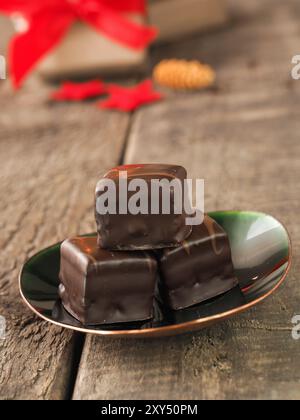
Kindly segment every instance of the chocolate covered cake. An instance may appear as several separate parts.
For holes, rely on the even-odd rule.
[[[100,249],[97,245],[97,237],[77,237],[64,241],[61,246],[61,261],[59,294],[66,310],[84,325],[107,324],[138,321],[149,319],[153,316],[153,303],[157,272],[157,264],[155,259],[149,254],[145,252],[117,252]]]
[[[174,186],[164,185],[169,194],[169,202],[170,210],[169,214],[163,214],[162,189],[156,197],[152,196],[151,181],[161,181],[178,182],[182,187],[187,175],[186,171],[182,166],[160,164],[122,165],[111,170],[98,182],[96,190],[96,218],[99,246],[106,249],[123,250],[143,250],[177,246],[191,234],[191,226],[186,225],[186,215],[184,209],[184,199],[182,194],[181,201],[182,210],[181,214],[175,214],[175,199]],[[120,193],[122,182],[139,182],[144,180],[145,191],[141,192],[140,197],[146,205],[143,213],[131,214],[128,210],[128,205],[133,204],[135,192],[129,191],[127,195]],[[107,180],[112,180],[116,187],[116,202],[112,204],[113,210],[104,214],[99,214],[99,206],[101,198],[107,198],[107,185]],[[124,200],[121,204],[120,196]],[[123,178],[126,173],[126,180]]]
[[[206,215],[202,224],[194,227],[191,235],[179,247],[172,249],[165,249],[161,254],[159,264],[162,278],[161,283],[163,294],[168,304],[172,309],[177,310],[182,309],[203,302],[226,292],[233,288],[239,283],[235,276],[232,262],[230,245],[227,234],[213,219]]]
[[[154,297],[155,291],[160,290],[161,294],[159,301],[175,311],[190,307],[220,295],[235,287],[238,283],[232,263],[230,244],[227,234],[213,219],[206,215],[203,223],[192,227],[187,225],[187,216],[182,203],[182,211],[178,214],[175,210],[178,200],[176,185],[182,186],[187,175],[184,167],[173,165],[156,164],[122,166],[112,169],[98,182],[96,190],[96,219],[98,231],[97,235],[68,239],[61,244],[61,257],[59,294],[65,309],[84,325],[94,325],[124,323],[148,320],[153,317]],[[166,182],[164,187],[170,202],[170,214],[162,212],[165,204],[162,189],[157,197],[152,195],[153,191],[151,187],[153,180]],[[140,210],[143,199],[148,211],[128,212],[127,207],[133,202]],[[143,193],[138,200],[134,195],[138,184],[144,186]],[[98,199],[110,206],[107,213],[100,211]],[[127,187],[131,180],[135,188]],[[121,190],[126,180],[126,190]],[[113,188],[108,194],[109,187]]]

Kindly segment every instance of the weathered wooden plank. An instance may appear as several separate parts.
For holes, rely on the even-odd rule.
[[[61,399],[67,397],[69,390],[74,346],[78,343],[73,334],[37,320],[23,304],[19,296],[17,278],[19,270],[26,258],[42,248],[71,235],[95,230],[92,211],[95,182],[101,172],[113,163],[117,164],[120,157],[129,119],[126,115],[101,112],[91,104],[50,104],[47,100],[49,89],[32,80],[26,88],[16,94],[11,92],[9,85],[1,86],[0,109],[0,145],[1,167],[0,187],[1,197],[0,210],[1,214],[0,257],[0,314],[7,319],[7,338],[0,341],[0,399]]]
[[[206,181],[206,209],[250,209],[268,212],[282,220],[290,231],[294,245],[294,266],[285,286],[264,304],[236,318],[196,334],[153,340],[114,340],[106,338],[88,337],[84,349],[74,393],[74,399],[123,399],[181,399],[300,398],[300,376],[299,343],[291,338],[291,317],[300,311],[300,291],[298,284],[300,273],[300,230],[297,220],[299,205],[300,150],[299,137],[300,128],[299,109],[300,85],[289,78],[291,56],[297,52],[299,35],[299,9],[293,1],[240,2],[233,29],[195,40],[189,40],[155,51],[155,59],[165,56],[197,57],[210,62],[217,68],[219,90],[215,92],[174,95],[165,102],[148,108],[136,114],[125,159],[127,163],[164,161],[184,164],[192,177],[204,177]]]

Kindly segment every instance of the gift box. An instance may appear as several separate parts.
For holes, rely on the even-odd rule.
[[[147,60],[147,49],[137,50],[127,47],[104,36],[102,36],[90,27],[80,22],[76,22],[71,28],[66,36],[62,41],[40,64],[37,69],[39,74],[45,78],[50,79],[56,79],[72,77],[91,76],[102,74],[110,74],[110,75],[133,72],[137,73],[145,71]],[[129,14],[126,18],[138,23],[146,23],[145,17],[134,14]]]
[[[224,25],[228,20],[228,10],[226,0],[149,0],[149,21],[159,29],[159,34],[157,42],[164,42],[194,33],[211,29]]]
[[[146,24],[146,10],[147,0],[45,0],[41,1],[31,0],[22,1],[16,0],[0,0],[0,13],[12,18],[16,26],[16,33],[10,44],[10,73],[13,84],[16,88],[20,87],[33,70],[37,70],[41,74],[50,78],[78,76],[96,73],[120,71],[141,67],[145,64],[146,50],[157,34],[157,30]]]
[[[39,73],[47,79],[100,74],[117,74],[133,72],[143,72],[147,66],[147,50],[141,50],[137,51],[115,42],[100,35],[83,23],[76,23],[60,45],[50,54],[46,58],[39,67]],[[163,42],[178,38],[189,34],[214,28],[224,24],[228,18],[227,9],[225,0],[148,0],[148,23],[158,28],[158,37],[154,42]],[[135,22],[146,23],[145,17],[134,14],[128,14],[127,17]]]
[[[20,86],[28,75],[34,70],[47,79],[55,79],[118,73],[144,71],[147,63],[147,47],[155,40],[159,42],[166,41],[195,32],[222,25],[226,22],[227,17],[225,0],[78,0],[45,0],[39,3],[34,0],[23,2],[16,0],[0,0],[0,12],[9,16],[14,15],[14,20],[20,32],[13,41],[10,55],[12,80],[16,87]],[[22,16],[23,22],[19,23],[16,14]],[[157,36],[156,26],[161,34]]]

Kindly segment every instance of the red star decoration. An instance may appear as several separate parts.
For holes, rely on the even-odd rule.
[[[56,101],[79,101],[91,98],[94,98],[104,94],[107,92],[107,88],[103,82],[99,80],[94,80],[86,82],[80,83],[65,82],[61,85],[59,89],[51,94],[51,98]]]
[[[112,84],[108,86],[107,91],[109,95],[108,99],[99,103],[98,106],[104,109],[115,109],[120,110],[125,112],[129,112],[134,110],[144,105],[161,100],[163,97],[160,93],[154,90],[152,80],[146,80],[141,83],[135,86],[131,87],[122,87],[118,85]]]

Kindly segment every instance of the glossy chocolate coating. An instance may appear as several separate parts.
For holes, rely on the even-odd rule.
[[[167,249],[163,251],[160,257],[160,269],[162,276],[162,289],[166,300],[170,307],[175,310],[186,308],[210,299],[228,291],[237,285],[238,281],[235,275],[231,257],[231,253],[229,241],[226,232],[212,219],[206,215],[202,224],[194,227],[192,233],[189,238],[182,243],[180,247],[172,249]]]
[[[110,324],[145,320],[151,318],[153,314],[153,304],[157,272],[157,264],[155,259],[149,254],[145,252],[113,252],[102,249],[97,246],[97,237],[78,237],[64,241],[61,247],[61,258],[59,295],[66,310],[84,325]]]
[[[171,189],[170,201],[171,214],[162,214],[161,195],[159,199],[159,214],[119,214],[119,206],[117,202],[117,214],[110,214],[102,215],[97,212],[97,208],[95,214],[98,233],[98,243],[102,248],[116,250],[139,250],[156,249],[177,246],[191,234],[191,226],[186,226],[186,215],[183,209],[183,214],[174,214],[174,195]],[[144,165],[128,165],[115,168],[109,171],[104,177],[115,181],[117,193],[117,201],[119,194],[119,175],[120,171],[127,171],[128,179],[128,183],[136,178],[145,180],[148,186],[149,194],[147,198],[148,202],[148,208],[151,209],[151,180],[159,180],[166,179],[170,181],[174,180],[178,180],[182,185],[187,176],[186,171],[183,167],[174,165],[158,164],[148,164]],[[102,181],[100,180],[96,189],[96,200],[103,193],[98,189]],[[134,192],[128,192],[128,201],[132,196]]]

